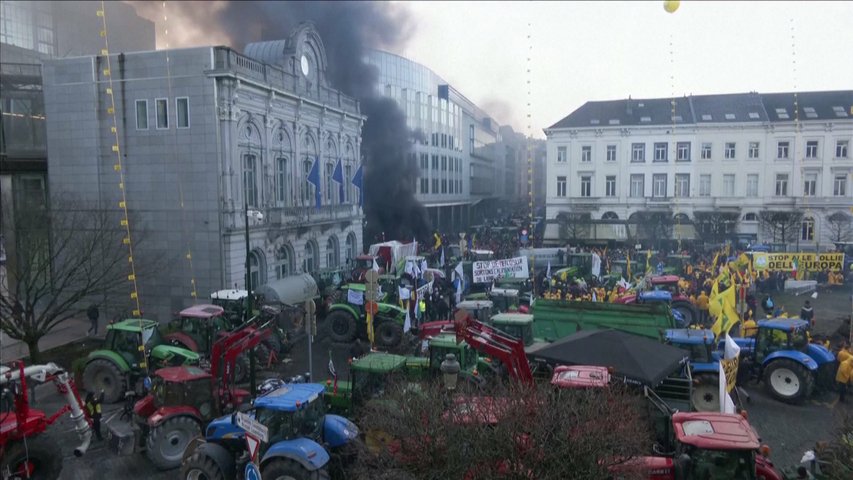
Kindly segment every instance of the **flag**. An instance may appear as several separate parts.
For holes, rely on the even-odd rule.
[[[631,264],[630,253],[627,253],[627,280],[630,282],[632,278],[631,273]]]
[[[375,257],[372,262],[373,262],[372,266],[372,270],[378,272],[379,272],[379,267],[377,263]]]
[[[408,300],[406,301],[405,310],[405,318],[403,328],[404,332],[408,332],[410,331],[412,326],[411,321],[409,305],[410,301]]]
[[[795,280],[797,278],[798,270],[798,265],[797,258],[794,256],[792,259],[792,275]]]
[[[652,269],[651,268],[651,251],[647,249],[646,262],[646,273],[647,275],[651,273]]]
[[[328,367],[329,373],[332,377],[334,382],[333,392],[336,396],[338,385],[338,378],[336,370],[333,362],[331,350],[329,352],[329,360]]]
[[[444,267],[445,265],[445,250],[446,249],[442,248],[440,257],[439,264],[440,267]]]
[[[547,265],[546,276],[548,278],[552,277],[551,276],[551,269],[550,260],[549,260]]]
[[[321,208],[321,198],[322,198],[320,186],[320,182],[319,159],[315,159],[313,164],[306,179],[306,181],[314,186],[315,198],[315,205],[318,210]]]
[[[437,234],[439,233],[434,233],[434,238],[435,242],[433,248],[434,250],[439,248],[440,246],[441,248],[442,242],[441,237]]]
[[[601,257],[596,252],[592,252],[592,261],[591,274],[597,278],[601,276]]]
[[[726,333],[724,355],[723,361],[727,385],[727,391],[730,392],[735,388],[737,379],[737,372],[739,364],[739,357],[741,349],[728,333]]]
[[[710,329],[714,332],[716,338],[719,338],[723,333],[727,334],[732,327],[738,323],[740,320],[735,307],[736,303],[735,287],[733,283],[723,292],[716,295],[713,301],[709,300],[709,313],[718,317]]]
[[[358,203],[360,207],[363,203],[363,168],[360,164],[359,167],[356,171],[352,178],[351,183],[359,190]]]
[[[339,158],[332,175],[332,180],[333,180],[339,183],[339,203],[345,203],[345,194],[344,183],[341,158]]]
[[[718,374],[719,382],[719,389],[718,393],[720,401],[720,412],[733,414],[737,412],[733,401],[727,389],[726,374],[722,363],[720,361]]]

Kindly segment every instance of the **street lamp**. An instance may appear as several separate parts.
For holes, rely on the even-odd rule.
[[[451,353],[446,355],[445,359],[440,366],[440,370],[443,375],[443,379],[445,386],[448,391],[453,391],[456,387],[459,373],[461,369],[459,364],[454,354]]]
[[[247,292],[246,321],[251,320],[253,305],[250,264],[249,220],[250,217],[260,221],[264,218],[263,214],[257,210],[250,210],[248,207],[248,198],[244,187],[244,206],[245,244],[246,248],[245,267],[246,280],[245,283]],[[254,396],[256,389],[256,360],[254,354],[250,354],[250,391]]]

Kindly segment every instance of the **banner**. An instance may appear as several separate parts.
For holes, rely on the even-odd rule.
[[[418,288],[417,287],[416,294],[418,299],[423,298],[432,290],[433,283],[431,280],[430,282]]]
[[[496,279],[503,278],[529,278],[528,263],[526,257],[516,257],[508,259],[485,261],[477,261],[473,263],[473,283],[489,283]]]
[[[731,392],[735,387],[737,379],[740,353],[740,348],[734,340],[726,333],[724,359],[721,360],[721,364],[725,373],[726,383],[726,388],[727,392]]]
[[[790,272],[797,271],[807,271],[816,272],[823,271],[840,272],[844,264],[844,253],[757,253],[753,254],[753,264],[755,269],[759,271],[765,270]]]

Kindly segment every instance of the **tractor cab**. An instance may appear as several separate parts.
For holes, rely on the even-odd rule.
[[[679,283],[680,277],[676,275],[660,275],[658,276],[651,276],[649,280],[650,286],[652,290],[663,291],[669,291],[673,296],[681,294]]]
[[[696,371],[696,364],[714,364],[719,361],[719,354],[716,350],[715,337],[714,333],[708,329],[683,329],[668,329],[665,333],[665,343],[675,346],[688,352],[692,368]]]
[[[179,365],[185,363],[186,355],[192,353],[181,349],[170,348],[166,345],[158,328],[158,322],[144,319],[127,319],[120,322],[108,325],[103,348],[117,353],[134,369],[141,368],[140,366],[145,360],[145,353],[139,350],[139,346],[144,345],[146,351],[163,365]],[[195,356],[194,361],[199,357]]]
[[[808,334],[809,322],[798,319],[772,319],[758,322],[758,331],[755,340],[755,357],[758,362],[762,362],[767,357],[778,351],[796,351],[808,354],[810,345]]]
[[[372,255],[357,255],[352,261],[352,268],[350,281],[355,282],[365,282],[364,275],[367,271],[372,270],[375,263],[379,268],[379,273],[384,275],[385,271],[382,264],[385,263],[379,257]]]
[[[684,413],[680,412],[673,415],[672,422],[675,439],[675,461],[676,479],[688,479],[753,480],[757,478],[780,478],[770,462],[758,452],[760,446],[758,436],[744,417],[734,414],[703,412]]]
[[[586,277],[591,274],[592,268],[592,254],[587,252],[582,252],[580,253],[569,253],[566,257],[566,266],[569,268],[574,268],[575,272],[572,276]]]
[[[211,294],[211,303],[224,309],[226,318],[234,325],[239,325],[245,321],[245,313],[248,306],[248,290],[243,290],[233,289],[231,290],[220,290]]]
[[[221,413],[228,405],[220,405],[212,395],[211,387],[213,375],[197,367],[180,366],[163,368],[156,371],[152,383],[152,387],[149,395],[137,401],[134,407],[134,413],[143,418],[151,418],[155,411],[161,410],[161,415],[168,415],[177,407],[184,409],[188,406],[194,408],[201,419],[208,420]],[[249,397],[249,392],[242,389],[233,389],[228,392],[220,392],[220,398],[229,402],[231,406],[242,404],[245,399]]]
[[[691,260],[691,255],[669,254],[665,260],[664,273],[678,275],[682,273]]]
[[[664,290],[652,290],[640,292],[635,302],[639,304],[658,303],[663,303],[672,306],[673,295],[670,291]],[[687,328],[690,324],[685,317],[684,313],[677,309],[673,309],[672,312],[676,321],[676,325],[680,328]]]
[[[456,304],[456,309],[459,311],[464,311],[470,314],[474,318],[487,323],[492,316],[498,313],[497,309],[495,307],[493,302],[489,300],[466,300]]]
[[[500,312],[517,312],[518,310],[520,301],[519,296],[519,292],[517,289],[507,288],[499,288],[495,287],[489,293],[489,298],[493,303],[494,307]]]
[[[176,333],[169,336],[172,337],[178,335],[185,338],[181,340],[173,340],[179,344],[194,343],[187,346],[193,351],[208,352],[221,332],[226,332],[231,329],[231,324],[226,318],[226,312],[223,307],[210,304],[203,304],[186,308],[179,313],[179,318],[173,321],[170,326]]]
[[[460,374],[476,375],[475,371],[477,368],[479,357],[476,351],[471,348],[465,341],[457,342],[455,333],[441,333],[429,339],[429,371],[437,375],[440,371],[441,363],[446,359],[448,354],[453,354],[460,365],[461,370]]]
[[[502,313],[492,317],[490,323],[496,329],[513,337],[523,340],[525,346],[528,347],[532,345],[534,341],[533,334],[533,315],[518,313]]]
[[[371,353],[358,359],[354,359],[351,365],[351,392],[353,405],[358,405],[372,398],[383,396],[386,386],[390,383],[393,376],[402,376],[405,372],[407,358],[403,356],[385,353]]]

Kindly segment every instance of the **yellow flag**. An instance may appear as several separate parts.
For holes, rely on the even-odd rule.
[[[717,338],[724,334],[729,332],[732,327],[737,324],[740,320],[735,307],[736,303],[736,295],[734,283],[724,291],[716,296],[713,302],[709,302],[709,313],[717,317],[711,328]]]

